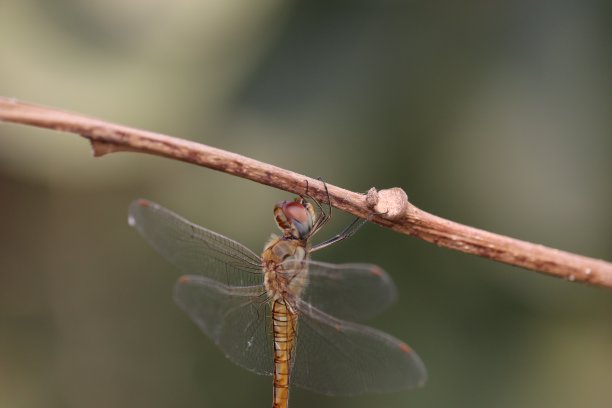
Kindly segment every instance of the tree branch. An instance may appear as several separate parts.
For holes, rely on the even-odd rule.
[[[379,191],[372,189],[365,195],[327,184],[331,204],[335,207],[401,233],[419,238],[437,245],[573,281],[612,288],[612,263],[586,257],[484,231],[447,220],[421,210],[409,203],[404,191],[398,188]],[[327,196],[322,182],[297,173],[239,155],[205,145],[173,137],[119,125],[81,115],[19,102],[15,100],[0,97],[0,120],[78,134],[88,139],[92,144],[94,156],[99,157],[110,153],[126,151],[152,154],[203,166],[297,194],[304,193],[308,182],[308,193],[321,201],[327,201]]]

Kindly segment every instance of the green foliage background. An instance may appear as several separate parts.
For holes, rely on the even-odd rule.
[[[444,217],[504,234],[600,258],[612,259],[611,64],[612,17],[608,3],[599,1],[339,1],[69,0],[6,0],[0,3],[0,94],[195,140],[307,174],[355,190],[401,186],[417,206]],[[262,407],[270,405],[271,379],[255,376],[231,364],[172,302],[171,291],[178,274],[152,251],[126,223],[127,206],[132,199],[146,196],[195,221],[259,250],[273,229],[272,206],[286,193],[186,164],[140,155],[120,154],[93,160],[88,145],[74,136],[5,124],[0,126],[0,407]],[[323,252],[318,259],[340,262],[358,261],[379,263],[399,285],[399,302],[371,324],[407,341],[423,358],[431,375],[423,390],[353,398],[331,398],[293,389],[291,407],[608,407],[612,405],[612,295],[607,291],[577,285],[436,247],[371,225],[347,242]],[[351,218],[339,215],[327,233],[332,234]]]

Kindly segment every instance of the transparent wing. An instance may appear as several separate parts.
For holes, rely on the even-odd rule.
[[[394,391],[422,386],[426,380],[426,370],[418,355],[404,343],[385,333],[369,327],[336,319],[318,310],[303,302],[298,302],[299,317],[298,322],[295,361],[291,378],[291,383],[298,386],[328,395],[353,395],[371,392],[383,392]]]
[[[141,199],[135,201],[130,205],[128,221],[145,239],[156,250],[185,274],[200,274],[224,283],[241,286],[249,286],[262,283],[262,275],[260,258],[250,250],[237,242],[190,222],[174,213],[155,203]]]
[[[392,280],[380,267],[370,264],[330,264],[310,260],[306,261],[297,261],[287,260],[283,264],[284,269],[292,279],[303,279],[304,289],[300,296],[302,300],[323,311],[341,319],[354,320],[362,320],[375,316],[390,305],[396,299],[396,289]]]
[[[271,375],[273,371],[273,346],[267,330],[267,316],[269,316],[269,304],[264,296],[260,296],[264,291],[263,286],[241,287],[231,287],[202,276],[186,275],[180,278],[176,285],[174,297],[177,303],[201,329],[225,354],[228,358],[238,365],[259,374]]]

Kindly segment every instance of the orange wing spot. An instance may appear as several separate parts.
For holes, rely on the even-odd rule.
[[[150,203],[148,200],[143,199],[139,199],[137,202],[139,206],[144,207],[144,208],[149,207]]]
[[[181,284],[185,284],[189,282],[189,278],[186,276],[181,276],[178,280],[179,283]]]
[[[406,353],[411,353],[412,351],[412,350],[408,345],[404,343],[400,343],[400,350]]]
[[[382,269],[377,266],[373,266],[371,270],[370,271],[372,275],[379,277],[383,275],[383,273]]]

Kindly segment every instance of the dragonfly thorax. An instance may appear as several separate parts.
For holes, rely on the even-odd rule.
[[[269,298],[273,300],[284,299],[290,306],[300,296],[306,282],[308,271],[303,261],[307,258],[307,249],[303,241],[281,237],[273,237],[268,243],[265,248],[262,255],[262,259],[264,275],[264,285]]]

